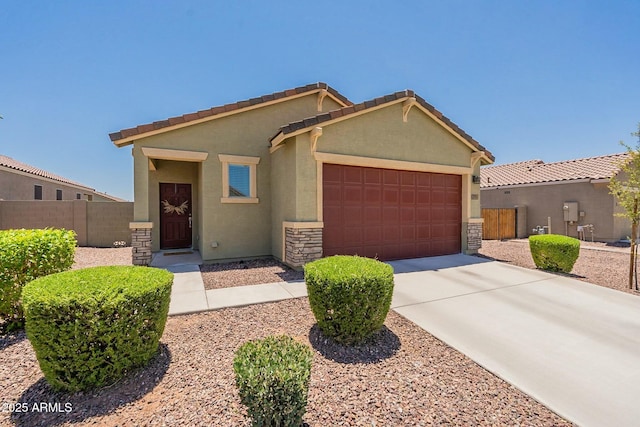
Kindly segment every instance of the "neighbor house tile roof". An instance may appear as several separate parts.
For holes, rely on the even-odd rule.
[[[486,166],[481,168],[481,188],[516,185],[566,181],[589,179],[608,179],[615,175],[620,169],[620,164],[628,158],[628,153],[616,154],[549,163],[545,163],[541,160],[533,160],[494,166]]]
[[[352,105],[352,102],[322,81],[271,94],[245,100],[179,116],[122,130],[108,135],[114,144],[121,140],[135,136],[142,135],[149,132],[182,124],[201,119],[249,107],[308,92],[315,91],[319,89],[325,89],[333,96],[346,105]]]
[[[290,123],[281,127],[277,134],[272,137],[271,142],[280,134],[285,136],[303,129],[310,128],[326,122],[358,113],[364,110],[406,98],[415,98],[418,103],[441,121],[454,132],[473,146],[480,151],[484,151],[487,157],[493,161],[495,159],[491,153],[483,146],[464,131],[458,126],[420,96],[415,94],[414,90],[405,90],[370,100],[331,111]]]
[[[35,167],[18,161],[8,156],[0,155],[0,166],[1,166],[23,172],[40,177],[46,178],[63,183],[84,188],[93,192],[96,190],[79,183],[60,176]]]

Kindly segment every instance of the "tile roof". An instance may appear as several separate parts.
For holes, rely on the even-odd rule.
[[[232,111],[239,110],[261,104],[296,95],[321,89],[325,89],[334,97],[338,99],[346,105],[352,105],[352,102],[322,81],[271,94],[245,100],[179,116],[122,130],[108,135],[114,144],[121,140],[160,129],[169,127]]]
[[[587,179],[609,179],[618,172],[620,163],[629,157],[627,153],[614,154],[549,163],[545,163],[541,160],[533,160],[494,166],[486,166],[481,168],[481,188],[486,188],[502,186],[567,181]]]
[[[495,159],[489,151],[434,107],[421,97],[415,94],[414,90],[405,90],[363,102],[327,112],[282,126],[278,132],[269,140],[272,141],[280,134],[285,135],[293,133],[297,131],[315,126],[325,122],[354,114],[367,109],[406,98],[414,97],[420,106],[427,110],[441,121],[458,135],[480,151],[484,151],[487,157],[493,161]]]
[[[79,183],[49,172],[18,161],[8,156],[0,155],[0,165],[9,168],[52,180],[71,185],[84,188],[93,192],[96,190]]]

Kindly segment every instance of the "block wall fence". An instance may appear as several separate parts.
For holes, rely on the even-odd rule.
[[[0,229],[62,228],[75,231],[77,235],[78,246],[101,247],[112,247],[115,241],[124,241],[131,246],[131,231],[128,224],[133,220],[133,202],[101,202],[81,200],[72,201],[0,201]]]

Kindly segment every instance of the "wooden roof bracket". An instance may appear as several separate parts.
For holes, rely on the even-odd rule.
[[[485,152],[483,151],[479,151],[471,153],[471,163],[470,165],[472,170],[474,168],[476,163],[484,156],[485,156]]]
[[[317,110],[318,112],[322,112],[322,106],[324,98],[328,95],[328,91],[326,89],[322,89],[318,92],[317,101]]]
[[[415,97],[410,97],[403,102],[403,122],[407,122],[408,120],[408,114],[411,108],[415,105],[416,105],[417,101]]]
[[[310,139],[311,153],[315,153],[317,145],[317,141],[320,136],[322,136],[322,131],[323,133],[322,127],[316,127],[311,130],[310,135]]]

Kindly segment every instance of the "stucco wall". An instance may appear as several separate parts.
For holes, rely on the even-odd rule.
[[[111,247],[115,241],[124,241],[131,244],[131,234],[129,230],[129,224],[133,218],[133,202],[89,202],[82,200],[73,201],[0,201],[0,229],[17,229],[21,228],[32,229],[38,229],[47,227],[68,229],[76,231],[78,246]]]
[[[141,147],[147,147],[208,152],[208,158],[197,166],[193,180],[197,181],[199,205],[194,212],[198,212],[194,229],[198,230],[194,238],[204,260],[217,260],[263,256],[272,254],[271,189],[271,155],[269,151],[269,140],[281,125],[317,114],[317,98],[316,93],[253,110],[141,139],[134,143],[135,216],[137,221],[154,221],[153,250],[159,250],[159,199],[155,189],[160,181],[148,167],[148,162],[141,152]],[[222,191],[222,164],[218,158],[218,154],[260,157],[257,167],[257,196],[260,203],[221,203]],[[327,96],[323,102],[323,111],[339,108],[338,104]],[[162,183],[181,178],[179,173],[167,172]],[[160,161],[160,171],[164,162]]]
[[[380,159],[386,159],[470,168],[472,150],[415,107],[410,111],[407,122],[402,121],[402,104],[397,104],[339,122],[322,127],[322,134],[317,141],[316,152]],[[274,254],[282,252],[281,221],[319,221],[322,207],[318,205],[318,166],[311,148],[309,132],[286,139],[281,148],[272,153],[274,201],[286,201],[286,207],[274,206],[272,231]],[[467,218],[480,218],[479,185],[471,183],[471,174],[479,175],[479,162],[470,173],[463,175],[463,198],[462,251],[467,247]],[[477,195],[472,201],[471,194]]]
[[[279,259],[283,259],[283,221],[296,221],[296,170],[296,144],[286,144],[271,155],[272,166],[271,171],[272,201],[271,236],[272,254]]]
[[[483,208],[509,208],[517,206],[527,206],[527,229],[529,234],[534,227],[547,225],[547,217],[551,217],[551,231],[555,234],[565,234],[565,224],[562,209],[564,202],[578,202],[578,210],[585,213],[584,217],[579,217],[578,223],[568,225],[568,236],[578,237],[577,225],[594,224],[594,239],[605,241],[615,241],[631,233],[628,221],[614,218],[614,211],[615,201],[609,193],[607,184],[593,184],[585,182],[569,184],[556,184],[520,187],[505,187],[482,190],[481,202]]]
[[[34,200],[34,186],[38,185],[42,186],[42,200],[56,200],[56,190],[62,190],[62,200],[76,200],[79,192],[82,198],[86,200],[89,194],[94,201],[110,201],[110,200],[93,191],[86,188],[81,188],[72,186],[59,182],[36,177],[32,175],[10,170],[0,167],[0,200]]]

